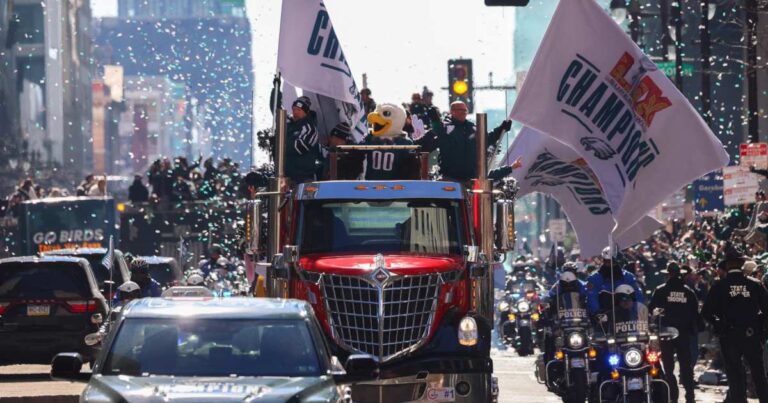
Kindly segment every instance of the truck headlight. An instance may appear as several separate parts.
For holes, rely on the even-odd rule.
[[[643,359],[643,354],[637,349],[632,348],[625,352],[624,356],[624,360],[626,364],[630,367],[637,367],[642,363]]]
[[[501,312],[508,311],[510,306],[509,307],[509,303],[505,301],[501,301],[498,305],[498,310]]]
[[[568,337],[567,341],[568,347],[572,348],[573,349],[578,349],[584,346],[584,336],[580,333],[576,332],[572,332]]]
[[[530,310],[530,306],[527,302],[523,301],[520,301],[517,305],[517,307],[518,311],[524,313],[529,311]]]
[[[478,329],[477,324],[474,318],[466,316],[462,318],[459,325],[458,336],[459,343],[463,346],[473,346],[477,344],[478,334]]]

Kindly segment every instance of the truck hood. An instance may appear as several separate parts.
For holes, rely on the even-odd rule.
[[[299,394],[303,394],[307,397],[324,397],[330,400],[335,394],[336,387],[331,378],[327,377],[300,378],[276,377],[207,378],[158,376],[138,377],[119,375],[121,376],[94,376],[83,393],[84,401],[119,401],[142,402],[237,402],[247,401],[264,402],[284,402]]]
[[[463,258],[459,256],[435,255],[419,255],[397,254],[388,255],[383,254],[384,264],[388,271],[398,275],[409,275],[438,273],[456,270],[463,268],[464,264]],[[300,267],[305,270],[321,273],[334,274],[363,275],[377,269],[375,254],[334,255],[309,254],[301,257],[300,262]]]

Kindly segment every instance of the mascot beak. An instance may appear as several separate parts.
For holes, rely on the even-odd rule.
[[[367,118],[368,122],[372,126],[372,130],[371,134],[375,136],[379,136],[383,134],[387,133],[392,125],[392,121],[383,117],[383,116],[376,112],[371,112],[373,113],[369,113]]]

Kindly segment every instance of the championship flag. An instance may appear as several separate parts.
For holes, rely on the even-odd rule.
[[[326,136],[337,123],[345,120],[353,129],[352,134],[358,143],[367,135],[366,118],[360,94],[330,19],[329,13],[321,0],[283,0],[278,55],[278,67],[285,81],[302,90],[312,101],[312,109],[322,115],[317,129],[322,136]]]
[[[587,164],[573,149],[549,136],[545,135],[525,126],[518,134],[508,150],[503,163],[507,165],[520,158],[522,166],[513,171],[512,176],[517,180],[520,196],[536,192],[547,194],[556,199],[562,207],[575,230],[583,257],[599,256],[603,248],[608,247],[608,238],[615,224],[611,210],[596,177]],[[661,227],[661,223],[649,216],[645,216],[627,231],[615,238],[615,243],[623,249],[648,238],[653,232]]]
[[[577,151],[597,176],[616,222],[613,232],[614,239],[638,222],[656,205],[695,179],[726,165],[729,159],[722,145],[688,101],[664,74],[631,40],[594,0],[561,0],[548,27],[510,115],[513,119],[559,140]]]

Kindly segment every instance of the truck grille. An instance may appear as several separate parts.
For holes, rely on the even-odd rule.
[[[442,281],[439,274],[414,276],[391,276],[381,283],[373,279],[352,276],[324,275],[322,279],[322,288],[332,331],[337,340],[346,350],[372,355],[382,362],[392,359],[420,346],[427,339],[437,306],[437,299]]]

